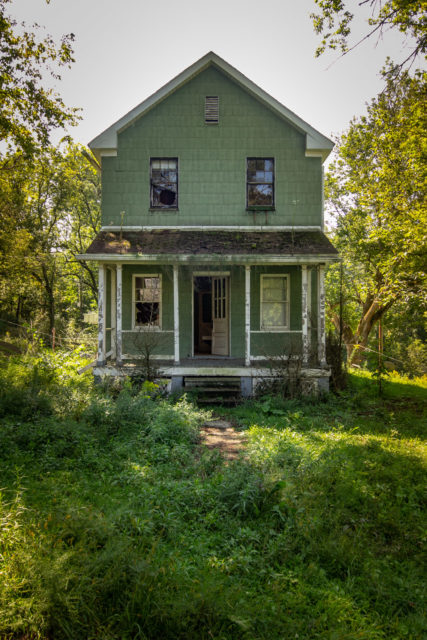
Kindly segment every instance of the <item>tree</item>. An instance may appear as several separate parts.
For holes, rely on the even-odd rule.
[[[0,173],[0,287],[2,291],[3,311],[9,314],[13,308],[16,321],[41,318],[41,310],[46,315],[49,333],[55,327],[58,316],[81,314],[96,296],[97,288],[96,276],[89,264],[76,263],[75,254],[83,252],[98,229],[100,218],[100,185],[99,174],[87,160],[83,152],[90,153],[82,147],[70,143],[64,147],[47,149],[30,162],[20,153],[11,154],[4,159],[7,170]]]
[[[31,157],[38,147],[46,148],[49,143],[52,129],[76,123],[76,109],[67,108],[58,94],[42,86],[43,74],[47,72],[56,80],[61,80],[57,70],[62,67],[69,67],[74,60],[72,46],[74,34],[64,35],[58,48],[49,35],[39,41],[34,33],[25,30],[19,33],[17,22],[6,13],[6,6],[11,0],[0,0],[0,141],[7,144],[12,150],[19,150],[27,157]],[[24,22],[20,27],[25,28]]]
[[[349,39],[351,32],[351,25],[354,15],[348,7],[350,2],[343,0],[314,0],[320,9],[320,13],[311,15],[316,33],[323,36],[321,44],[316,51],[316,57],[324,53],[326,49],[339,50],[344,54],[353,49],[362,41],[375,35],[381,37],[387,29],[397,29],[406,37],[411,36],[414,41],[410,54],[397,66],[401,69],[407,63],[414,60],[419,54],[424,54],[427,49],[427,0],[359,0],[358,6],[368,5],[371,9],[371,16],[368,21],[369,29],[356,44],[349,45]]]
[[[405,71],[394,82],[389,72],[385,70],[386,88],[368,107],[367,116],[354,120],[337,145],[337,158],[331,166],[326,178],[325,191],[329,211],[335,218],[334,240],[344,260],[344,279],[347,308],[342,330],[351,363],[360,361],[373,327],[389,308],[398,300],[403,302],[413,296],[422,296],[426,285],[427,223],[425,200],[426,184],[425,157],[427,149],[425,100],[427,74],[418,71],[413,78]],[[328,312],[334,325],[339,331],[338,302],[338,273],[331,268],[329,278],[331,304]]]

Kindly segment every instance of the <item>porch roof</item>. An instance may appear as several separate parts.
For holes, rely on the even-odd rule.
[[[322,231],[274,231],[270,232],[244,231],[188,231],[172,229],[161,229],[149,231],[115,231],[103,230],[95,238],[81,259],[104,260],[109,259],[140,260],[157,258],[169,261],[172,256],[182,259],[187,256],[205,260],[216,257],[228,258],[232,257],[258,260],[261,256],[301,260],[303,257],[336,260],[339,254]]]

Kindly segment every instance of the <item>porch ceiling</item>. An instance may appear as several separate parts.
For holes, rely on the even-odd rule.
[[[79,257],[83,259],[102,260],[110,259],[159,261],[170,262],[172,258],[179,260],[190,259],[204,261],[218,259],[222,262],[237,259],[244,262],[251,261],[258,262],[261,257],[272,260],[299,261],[306,258],[315,259],[336,260],[339,255],[329,240],[321,231],[276,231],[272,232],[200,231],[188,231],[164,229],[151,231],[101,231],[90,245],[85,254]]]

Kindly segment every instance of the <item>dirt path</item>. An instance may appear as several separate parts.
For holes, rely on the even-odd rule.
[[[223,419],[218,418],[204,423],[201,429],[202,444],[211,449],[218,449],[221,453],[225,460],[232,460],[238,457],[244,447],[246,440],[244,434],[235,430],[231,423]]]

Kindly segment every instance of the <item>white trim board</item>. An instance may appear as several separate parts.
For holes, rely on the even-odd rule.
[[[176,375],[180,376],[184,375],[193,376],[197,375],[204,376],[212,375],[217,377],[226,376],[234,376],[258,378],[274,377],[275,375],[270,368],[246,367],[232,367],[228,368],[222,367],[193,367],[160,365],[159,368],[161,375],[168,376]],[[122,376],[132,374],[129,365],[122,369],[120,367],[111,365],[101,366],[92,363],[94,376],[101,376],[105,375],[116,376]],[[331,374],[329,369],[315,369],[303,368],[300,375],[304,378],[317,378],[330,377]],[[168,356],[164,356],[158,359],[166,360]],[[136,359],[130,355],[129,359]],[[173,356],[168,357],[173,361]],[[135,372],[137,370],[135,365]]]
[[[79,260],[94,261],[110,263],[134,264],[151,263],[167,265],[175,263],[183,263],[187,266],[193,265],[206,264],[215,265],[233,264],[234,266],[253,265],[263,265],[274,264],[278,265],[321,264],[326,264],[341,260],[338,255],[323,254],[279,255],[260,255],[255,257],[252,255],[239,254],[230,255],[208,254],[197,255],[191,254],[157,254],[153,255],[141,254],[132,254],[128,255],[116,254],[81,254],[74,257]]]
[[[303,226],[257,225],[231,225],[227,226],[209,225],[153,225],[134,226],[130,225],[126,226],[114,225],[105,225],[101,227],[100,232],[141,231],[156,231],[160,230],[181,231],[219,231],[260,232],[302,232],[324,231],[321,226]]]
[[[169,354],[167,355],[150,355],[150,358],[154,360],[167,361],[174,361],[174,356]],[[145,357],[141,355],[122,354],[122,360],[143,360]]]
[[[270,330],[266,329],[262,330],[251,330],[252,335],[253,334],[268,334],[281,333],[279,334],[288,333],[296,333],[294,334],[302,333],[302,330],[279,329],[276,328]]]

